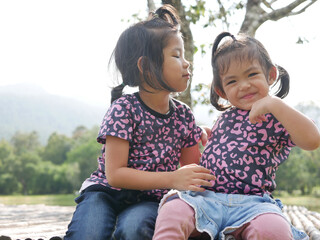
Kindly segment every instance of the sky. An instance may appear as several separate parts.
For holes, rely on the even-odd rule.
[[[30,83],[40,86],[50,93],[75,98],[84,102],[98,106],[108,106],[110,101],[109,88],[112,84],[112,76],[108,70],[108,62],[117,40],[122,31],[132,24],[132,15],[138,13],[143,17],[147,16],[147,0],[120,0],[114,1],[96,0],[92,1],[84,0],[11,0],[9,1],[0,1],[0,86],[22,83]],[[301,102],[308,102],[312,101],[320,104],[319,83],[319,76],[318,72],[320,49],[319,23],[320,1],[318,1],[304,13],[300,15],[283,19],[276,22],[268,22],[259,27],[255,37],[264,44],[274,62],[286,68],[291,77],[291,89],[286,101],[293,106]],[[197,53],[194,60],[194,67],[193,84],[211,82],[210,54],[204,55]],[[215,36],[225,29],[217,27],[211,29],[203,29],[199,23],[194,29],[194,39],[196,44],[211,44]],[[305,44],[296,44],[299,35],[308,40]],[[240,27],[236,24],[229,29],[236,33]],[[238,22],[242,22],[241,18]]]

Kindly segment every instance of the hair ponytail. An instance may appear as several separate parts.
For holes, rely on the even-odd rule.
[[[213,63],[214,56],[222,39],[227,36],[231,37],[234,41],[236,41],[235,36],[228,32],[223,32],[219,34],[216,38],[213,44],[212,51],[212,61]]]
[[[123,89],[125,85],[123,83],[115,87],[111,90],[111,103],[122,96]]]
[[[161,7],[157,9],[154,15],[154,17],[158,17],[163,20],[173,25],[174,26],[176,26],[180,24],[180,19],[178,14],[175,8],[168,4],[166,4]]]
[[[223,38],[228,36],[232,38],[234,42],[237,39],[231,33],[227,32],[222,32],[215,38],[212,49],[211,63],[213,72],[213,79],[211,87],[210,100],[211,104],[219,111],[224,111],[231,107],[231,105],[222,103],[220,101],[221,97],[219,95],[216,91],[217,90],[221,90],[219,91],[223,92],[223,88],[221,82],[221,80],[219,74],[219,68],[216,63],[217,58],[216,58],[219,53],[221,49],[218,48],[219,45]]]
[[[290,87],[290,78],[288,72],[282,67],[278,65],[276,65],[277,69],[278,69],[279,75],[275,84],[279,82],[279,87],[275,94],[278,97],[283,99],[284,98],[288,95]],[[279,81],[280,79],[280,83]]]
[[[223,100],[218,94],[215,90],[213,86],[214,85],[211,85],[210,96],[210,101],[213,106],[214,107],[219,111],[224,111],[231,107],[231,105],[226,103],[227,100]],[[221,102],[222,100],[222,104]]]

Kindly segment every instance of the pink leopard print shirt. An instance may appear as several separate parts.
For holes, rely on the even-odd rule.
[[[144,104],[137,93],[125,95],[113,102],[105,116],[101,125],[97,141],[103,145],[101,150],[102,156],[98,158],[98,169],[86,181],[87,185],[98,184],[115,189],[108,184],[105,174],[105,141],[107,135],[118,137],[129,141],[129,146],[128,167],[146,171],[173,171],[177,169],[181,153],[181,149],[195,145],[200,139],[202,131],[196,124],[193,114],[189,107],[180,101],[173,99],[170,102],[170,113],[163,115],[154,111]],[[151,196],[159,200],[169,190],[157,190],[143,191],[147,196]]]
[[[221,114],[221,115],[213,127],[211,135],[201,158],[201,165],[209,169],[218,178],[212,182],[213,186],[207,189],[218,192],[234,194],[261,195],[266,192],[271,193],[276,187],[275,179],[277,167],[287,159],[291,149],[295,144],[291,141],[287,131],[275,117],[271,114],[266,115],[267,121],[257,124],[251,124],[249,121],[249,111],[232,108]]]

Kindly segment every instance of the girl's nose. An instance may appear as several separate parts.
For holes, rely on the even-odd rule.
[[[190,66],[190,62],[186,60],[184,60],[184,67],[187,68]]]
[[[251,85],[249,81],[243,81],[240,85],[240,90],[245,90],[251,87]]]

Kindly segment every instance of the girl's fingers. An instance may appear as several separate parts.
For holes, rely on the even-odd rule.
[[[195,185],[190,185],[188,190],[194,191],[201,192],[205,191],[205,189],[199,186]]]
[[[205,173],[198,173],[197,175],[196,173],[195,179],[210,180],[215,180],[216,178],[214,175]]]
[[[191,185],[200,187],[201,186],[208,187],[212,187],[212,183],[213,179],[212,180],[202,179],[196,178],[198,179],[195,179],[190,183]]]
[[[213,184],[209,181],[201,181],[201,185],[199,186],[204,186],[211,187],[212,185]]]
[[[200,180],[195,184],[193,184],[189,186],[189,190],[196,191],[201,191],[199,192],[205,191],[205,188],[203,187],[211,187],[212,185],[212,183],[208,181]]]
[[[209,173],[212,172],[208,169],[198,165],[195,167],[195,171],[198,172]]]
[[[263,115],[259,115],[254,117],[249,115],[249,121],[253,124],[258,123],[262,123],[262,122],[267,120],[265,116],[266,115],[261,114]]]

